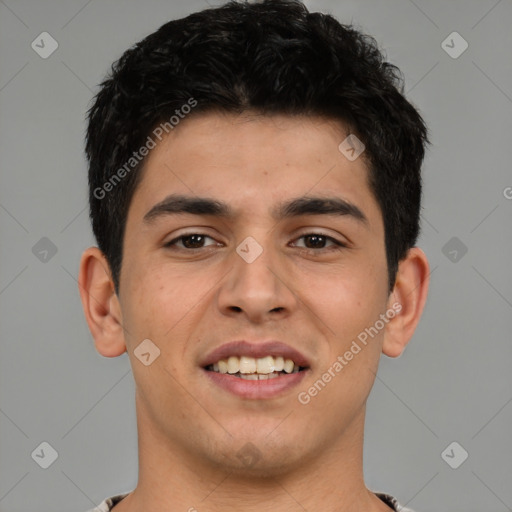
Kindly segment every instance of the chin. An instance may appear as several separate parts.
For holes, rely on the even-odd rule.
[[[297,467],[297,461],[275,453],[266,453],[260,452],[260,456],[252,460],[245,457],[238,457],[238,454],[232,455],[225,467],[234,473],[233,476],[239,479],[274,479],[283,475],[290,473],[293,469]]]
[[[224,446],[216,446],[217,450],[209,454],[215,465],[219,468],[233,473],[232,477],[240,479],[252,479],[256,478],[265,479],[274,478],[289,473],[297,468],[298,463],[305,459],[304,447],[289,438],[280,440],[269,439],[268,434],[271,430],[266,430],[265,433],[251,438],[246,435],[241,439],[232,439]],[[301,450],[297,450],[300,445]]]

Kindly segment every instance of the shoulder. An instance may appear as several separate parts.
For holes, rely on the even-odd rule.
[[[112,508],[131,492],[127,492],[122,494],[118,494],[107,498],[94,508],[85,512],[110,512]]]
[[[414,512],[413,510],[402,506],[395,497],[392,496],[386,493],[375,492],[375,496],[376,494],[382,501],[388,505],[396,512]]]

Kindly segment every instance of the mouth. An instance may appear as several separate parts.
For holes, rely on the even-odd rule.
[[[247,380],[265,380],[277,378],[281,375],[286,375],[306,370],[307,368],[298,365],[291,359],[280,356],[275,357],[269,355],[258,359],[247,356],[231,356],[227,359],[221,359],[215,363],[206,366],[205,370],[223,374],[227,374]]]
[[[310,368],[309,364],[305,357],[293,348],[279,342],[270,342],[255,344],[241,341],[227,344],[220,347],[207,356],[201,365],[210,380],[225,390],[246,399],[262,399],[275,397],[284,393],[297,385],[304,377]]]

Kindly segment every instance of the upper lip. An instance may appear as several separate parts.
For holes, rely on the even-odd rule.
[[[285,359],[289,359],[293,360],[295,364],[301,367],[309,367],[310,365],[306,357],[297,350],[286,344],[276,340],[252,343],[244,340],[240,340],[227,343],[216,348],[207,354],[200,364],[201,367],[206,367],[217,362],[222,359],[227,359],[231,356],[261,358],[269,355],[277,357],[281,356]]]

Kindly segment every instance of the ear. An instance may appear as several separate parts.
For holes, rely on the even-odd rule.
[[[106,357],[117,357],[126,351],[120,304],[116,294],[108,262],[98,247],[92,247],[83,252],[80,265],[78,284],[84,312],[89,328],[94,339],[97,352]]]
[[[429,265],[426,255],[421,249],[414,247],[409,250],[406,257],[400,261],[393,290],[388,299],[388,311],[395,311],[395,315],[386,326],[382,350],[384,354],[390,357],[397,357],[401,355],[412,336],[420,319],[427,297],[429,282]]]

